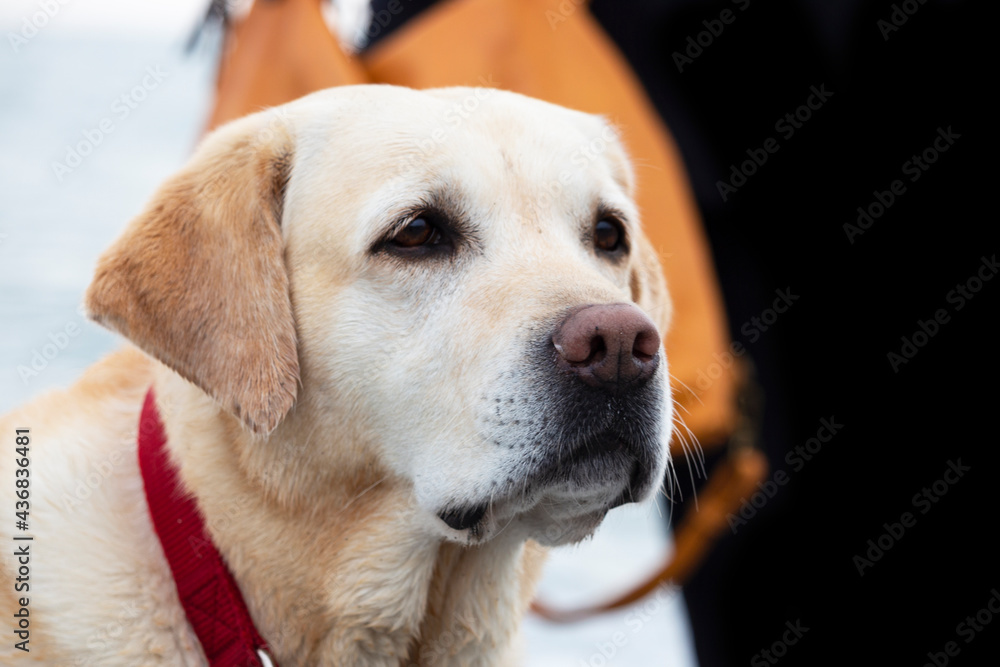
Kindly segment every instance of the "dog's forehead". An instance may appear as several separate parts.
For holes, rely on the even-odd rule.
[[[384,179],[402,172],[416,173],[438,169],[500,166],[540,172],[550,168],[558,171],[571,167],[577,172],[596,167],[610,168],[612,176],[627,184],[628,175],[617,172],[625,168],[612,129],[603,118],[501,90],[484,88],[446,88],[421,91],[387,85],[339,87],[304,98],[298,111],[302,118],[298,140],[306,158],[349,160],[353,170],[378,169]]]
[[[510,122],[512,126],[527,122],[532,127],[544,126],[550,129],[575,130],[584,134],[601,131],[603,123],[599,116],[570,109],[508,91],[486,88],[455,87],[419,90],[389,85],[360,85],[328,89],[301,99],[302,107],[320,120],[332,112],[338,116],[342,113],[355,114],[355,122],[361,125],[376,124],[385,130],[392,126],[398,131],[408,130],[419,136],[436,129],[446,130],[495,124],[498,120]]]
[[[562,107],[497,89],[453,88],[424,91],[381,85],[337,88],[303,98],[293,110],[297,137],[296,164],[286,205],[300,219],[322,215],[315,224],[330,225],[334,216],[356,221],[353,243],[360,250],[367,228],[438,196],[448,196],[478,212],[502,210],[530,218],[550,212],[573,218],[586,217],[599,200],[613,204],[614,208],[631,211],[631,175],[625,154],[611,125],[601,117]]]

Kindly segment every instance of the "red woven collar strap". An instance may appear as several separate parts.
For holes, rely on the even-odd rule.
[[[147,500],[154,526],[173,574],[174,581],[188,620],[198,637],[211,667],[270,667],[275,664],[267,652],[266,643],[258,633],[231,573],[209,537],[193,498],[181,490],[174,466],[169,461],[164,430],[151,389],[146,396],[139,425],[138,454]]]

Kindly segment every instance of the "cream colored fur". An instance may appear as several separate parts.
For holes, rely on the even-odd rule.
[[[93,317],[132,340],[132,345],[96,364],[69,390],[50,393],[0,419],[0,435],[12,441],[14,427],[31,427],[31,653],[13,651],[10,632],[0,649],[2,664],[93,665],[201,665],[205,659],[187,623],[148,514],[135,454],[136,428],[144,394],[154,385],[172,456],[239,584],[258,628],[282,665],[505,665],[519,662],[519,621],[529,604],[546,545],[578,541],[597,527],[620,480],[545,486],[495,500],[479,534],[452,530],[435,513],[450,503],[482,497],[500,475],[516,479],[531,472],[532,458],[517,448],[518,424],[546,412],[525,359],[568,309],[581,305],[636,301],[665,330],[670,309],[656,257],[643,236],[631,196],[632,178],[624,153],[605,120],[497,90],[456,89],[418,92],[385,85],[334,89],[231,123],[210,136],[181,173],[165,185],[101,261],[86,300]],[[409,261],[370,251],[385,228],[434,196],[445,201],[472,226],[475,242],[445,262]],[[630,255],[618,265],[597,257],[585,240],[599,200],[622,213],[630,240]],[[6,546],[0,578],[0,612],[11,626],[15,565]],[[0,504],[13,512],[13,454],[0,457]],[[672,415],[669,397],[657,424],[661,435],[655,474],[663,478]],[[667,395],[665,358],[654,379]],[[13,518],[0,531],[9,546]]]

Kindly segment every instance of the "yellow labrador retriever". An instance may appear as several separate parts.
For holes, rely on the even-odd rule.
[[[167,182],[101,259],[85,300],[91,317],[134,344],[94,365],[74,387],[41,397],[0,420],[0,431],[12,450],[16,428],[30,431],[30,528],[23,534],[6,520],[0,603],[6,623],[17,632],[20,612],[30,643],[14,648],[19,636],[5,628],[2,664],[97,665],[203,665],[207,657],[184,608],[150,514],[135,449],[140,411],[151,388],[180,485],[194,498],[212,543],[223,558],[276,665],[516,665],[520,622],[532,595],[545,546],[571,543],[592,534],[610,508],[651,496],[664,480],[673,415],[661,336],[670,314],[663,276],[632,201],[633,176],[621,145],[606,120],[507,92],[465,88],[416,91],[387,85],[330,89],[234,122],[209,135],[184,169]],[[3,508],[15,509],[15,455],[1,456]],[[30,553],[30,573],[20,589],[17,548]]]

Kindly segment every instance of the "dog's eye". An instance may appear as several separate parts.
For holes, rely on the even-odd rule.
[[[597,222],[594,228],[594,242],[597,249],[607,252],[615,252],[623,246],[624,230],[620,222],[611,218],[603,218]]]
[[[391,243],[399,248],[413,248],[423,246],[439,245],[442,241],[442,234],[438,227],[431,222],[426,216],[420,216],[415,218],[392,238]]]

